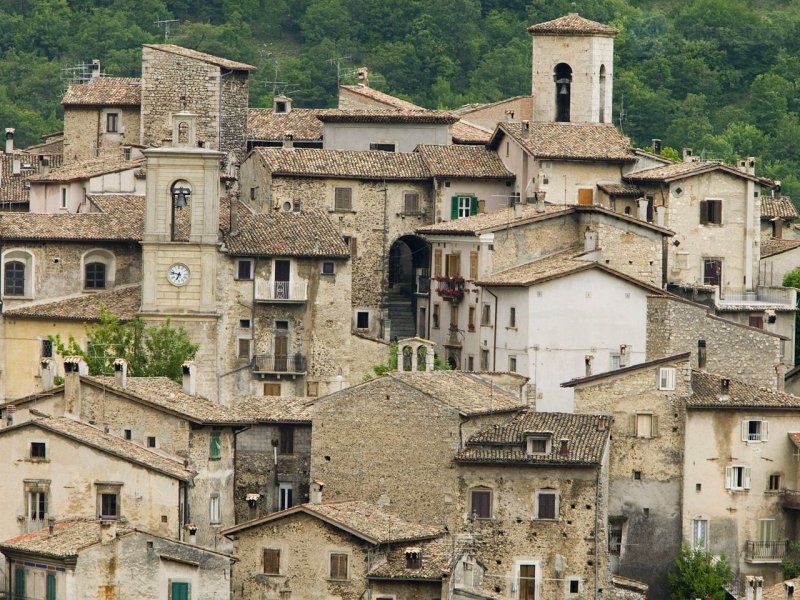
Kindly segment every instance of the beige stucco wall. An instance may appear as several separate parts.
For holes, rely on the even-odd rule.
[[[778,286],[782,285],[783,279],[788,272],[800,266],[800,247],[767,257],[762,257],[760,261],[759,276],[759,285]]]
[[[372,143],[387,143],[394,144],[396,152],[413,152],[418,145],[423,144],[450,145],[451,141],[450,124],[396,123],[325,122],[323,126],[323,145],[324,149],[343,150],[353,150],[368,151]]]
[[[508,111],[513,111],[513,119],[516,121],[527,120],[532,120],[533,100],[531,96],[521,96],[490,104],[486,106],[480,106],[468,112],[462,114],[463,121],[473,124],[493,132],[498,123],[506,120]]]

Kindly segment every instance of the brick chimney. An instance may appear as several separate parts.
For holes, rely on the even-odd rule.
[[[128,360],[122,358],[118,358],[113,362],[114,374],[114,384],[118,387],[125,389],[127,385]]]
[[[357,76],[359,84],[365,87],[369,87],[368,67],[364,66],[357,69]]]
[[[107,545],[113,542],[117,536],[117,523],[115,519],[102,519],[99,521],[100,525],[100,537],[101,545]]]
[[[182,364],[183,380],[183,390],[187,395],[196,396],[196,366],[194,362],[188,361]]]
[[[78,356],[69,356],[64,358],[64,363],[65,381],[64,385],[65,413],[80,418],[81,412],[81,385],[80,376],[88,374],[88,368],[82,357]]]
[[[54,387],[54,383],[56,364],[52,358],[42,358],[40,365],[40,378],[42,391],[46,391],[51,389]]]
[[[99,59],[93,59],[91,65],[91,80],[95,80],[99,78],[101,73],[101,64]]]
[[[294,149],[293,139],[294,141],[294,135],[292,131],[284,132],[282,146],[285,149]]]

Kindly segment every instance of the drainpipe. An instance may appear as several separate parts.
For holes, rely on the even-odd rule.
[[[387,255],[388,233],[388,189],[386,181],[384,179],[383,184],[384,199],[382,245],[381,276],[381,306],[382,318],[384,329],[383,335],[385,336],[385,320],[388,316],[388,288],[387,269],[389,258]]]
[[[498,299],[496,295],[490,291],[487,286],[486,291],[490,294],[495,298],[494,311],[493,339],[492,358],[492,370],[496,372],[496,359],[497,337],[497,315]]]
[[[598,585],[599,561],[600,559],[598,551],[599,550],[598,531],[600,491],[600,477],[602,466],[597,468],[596,481],[595,521],[594,526],[594,596],[595,600],[598,600],[599,596]]]

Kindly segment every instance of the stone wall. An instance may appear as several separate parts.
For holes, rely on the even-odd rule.
[[[220,134],[219,149],[227,154],[231,152],[235,154],[237,163],[244,159],[246,149],[247,123],[249,96],[249,80],[247,71],[223,71],[221,78],[221,91]]]
[[[116,159],[122,159],[122,146],[140,143],[140,128],[139,107],[97,107],[69,106],[64,109],[64,165],[72,162],[91,159],[101,156]],[[119,131],[114,133],[106,132],[106,113],[119,113]]]
[[[506,111],[513,111],[513,119],[517,122],[524,120],[532,120],[533,100],[531,96],[520,96],[479,107],[462,115],[463,120],[469,123],[477,125],[490,131],[494,130],[498,123],[506,121]]]
[[[709,314],[706,307],[672,297],[649,297],[648,303],[647,360],[669,356],[687,351],[692,353],[691,366],[697,367],[698,340],[705,340],[707,358],[706,369],[710,372],[741,380],[751,384],[776,390],[784,372],[782,347],[787,342],[777,335],[758,329],[738,324]]]

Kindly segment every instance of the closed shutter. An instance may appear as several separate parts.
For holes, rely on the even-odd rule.
[[[330,561],[330,577],[333,579],[347,579],[347,564],[348,556],[345,554],[331,554]]]
[[[51,573],[47,573],[46,580],[46,600],[56,600],[56,578],[55,574]]]
[[[24,600],[26,596],[25,571],[23,568],[17,567],[15,570],[15,584],[14,589],[16,598],[14,599]]]
[[[725,489],[731,489],[732,485],[733,471],[733,466],[727,466],[725,470]]]
[[[442,257],[442,250],[437,248],[434,252],[434,257],[433,274],[435,278],[441,276],[441,272],[442,268],[441,269]]]
[[[586,206],[593,206],[593,189],[578,189],[578,195],[579,205]]]
[[[478,214],[478,201],[477,197],[472,197],[470,200],[470,216]]]
[[[555,493],[540,493],[538,497],[538,513],[537,517],[540,519],[556,519],[556,497]]]
[[[470,252],[470,279],[475,280],[478,278],[478,252]]]
[[[471,497],[472,513],[478,518],[491,518],[491,493],[488,491],[481,491],[477,490],[472,492]]]
[[[715,224],[722,224],[722,202],[719,200],[709,201],[709,203],[711,210],[710,221]]]
[[[637,436],[638,430],[637,428],[638,416],[637,414],[632,414],[630,417],[630,422],[629,431],[631,436]]]
[[[170,600],[189,600],[189,583],[185,582],[172,582],[171,586],[171,590]]]
[[[749,441],[749,425],[750,421],[748,420],[743,420],[741,424],[741,429],[742,441]]]
[[[751,467],[743,467],[743,489],[750,489],[751,471]]]
[[[280,549],[264,549],[263,554],[263,572],[266,574],[280,574]]]
[[[768,425],[769,425],[767,421],[762,421],[761,424],[761,440],[764,441],[768,441]]]
[[[458,219],[458,208],[459,200],[458,196],[453,196],[451,199],[451,219],[454,220]]]
[[[705,199],[700,202],[700,223],[705,224],[709,222],[708,215],[708,203]]]

